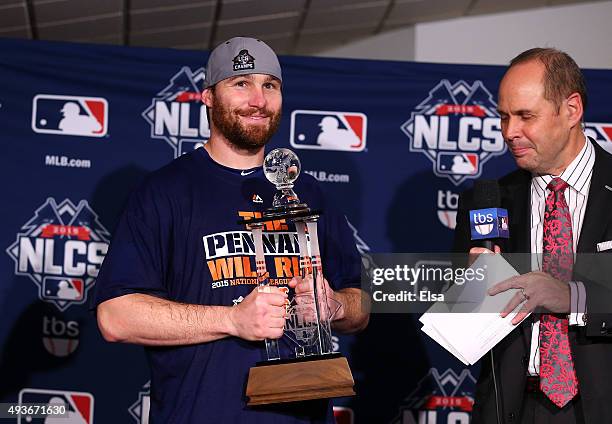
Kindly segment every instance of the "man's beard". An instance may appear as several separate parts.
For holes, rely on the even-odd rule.
[[[281,110],[275,113],[267,109],[248,108],[231,110],[222,106],[220,102],[216,101],[214,106],[211,110],[211,119],[215,126],[230,143],[235,147],[242,150],[253,151],[257,151],[266,144],[277,130],[281,119]],[[269,119],[268,125],[257,125],[247,126],[241,122],[239,116],[248,116],[252,114],[262,115]]]

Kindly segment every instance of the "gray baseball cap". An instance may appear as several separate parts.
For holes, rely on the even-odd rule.
[[[214,85],[220,81],[234,76],[250,74],[265,74],[273,76],[282,81],[281,68],[277,57],[274,51],[264,42],[253,38],[240,37],[236,37],[228,40],[217,46],[210,54],[206,68],[204,85],[204,89]]]

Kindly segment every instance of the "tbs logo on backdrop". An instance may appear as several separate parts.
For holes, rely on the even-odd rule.
[[[20,404],[43,404],[51,406],[64,407],[67,413],[65,415],[54,417],[50,415],[45,418],[35,418],[31,416],[19,417],[17,421],[18,424],[52,423],[80,424],[90,424],[94,422],[94,398],[92,394],[84,392],[79,392],[59,390],[53,390],[24,388],[20,391],[18,400]]]
[[[15,262],[15,275],[27,276],[38,286],[40,299],[54,304],[61,312],[74,304],[83,304],[86,300],[88,291],[94,284],[101,264],[108,249],[109,233],[100,222],[96,213],[92,210],[87,201],[82,200],[75,206],[68,198],[58,204],[53,198],[48,198],[44,204],[35,211],[34,215],[21,229],[16,240],[6,251]]]
[[[507,149],[502,136],[497,106],[491,94],[479,80],[469,84],[462,80],[452,84],[447,80],[443,80],[430,91],[428,96],[413,111],[409,120],[402,125],[401,130],[410,138],[410,151],[424,153],[432,161],[435,175],[447,178],[457,186],[466,180],[478,178],[481,174],[483,164],[491,158],[505,153]]]
[[[496,208],[472,210],[469,213],[470,218],[471,236],[472,240],[496,238],[509,238],[508,213],[506,209]]]
[[[362,152],[366,146],[367,118],[365,114],[353,112],[340,112],[305,110],[296,110],[291,113],[290,142],[291,146],[298,149],[309,149],[328,150]]]
[[[151,104],[142,114],[143,118],[150,124],[151,130],[150,134],[152,138],[163,140],[173,149],[174,157],[187,153],[203,145],[210,136],[209,124],[206,115],[206,108],[201,99],[201,90],[205,76],[204,69],[199,69],[193,73],[189,67],[183,67],[180,71],[170,78],[170,84],[160,90],[152,100]]]
[[[78,322],[74,321],[66,321],[54,316],[43,316],[42,340],[45,348],[51,355],[58,357],[65,357],[73,353],[77,348],[79,344],[79,339],[80,331]]]
[[[453,230],[456,226],[456,219],[458,204],[459,194],[448,190],[438,190],[437,195],[437,215],[441,223],[447,228]]]
[[[102,137],[107,134],[108,124],[108,104],[106,98],[40,94],[33,97],[32,122],[31,121],[32,130],[38,133],[96,137]]]

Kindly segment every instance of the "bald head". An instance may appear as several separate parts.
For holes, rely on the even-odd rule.
[[[558,175],[570,164],[585,143],[580,124],[583,114],[582,98],[579,93],[568,89],[569,94],[565,97],[564,91],[552,91],[547,81],[549,71],[544,62],[534,58],[520,60],[514,60],[500,83],[498,101],[498,109],[501,119],[501,127],[504,138],[519,167],[535,173]],[[557,93],[561,98],[555,101]]]
[[[507,73],[515,66],[527,64],[531,62],[537,62],[543,66],[542,81],[544,89],[544,98],[550,101],[559,109],[562,101],[567,98],[573,93],[578,93],[581,98],[582,104],[586,109],[587,101],[587,97],[586,86],[582,72],[574,60],[566,53],[553,48],[532,48],[521,53],[511,60]]]

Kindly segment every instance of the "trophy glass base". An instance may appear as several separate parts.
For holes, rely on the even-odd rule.
[[[307,400],[351,396],[355,395],[353,378],[346,358],[337,353],[319,356],[270,362],[260,362],[254,368],[250,368],[246,391],[249,406],[301,401]]]

